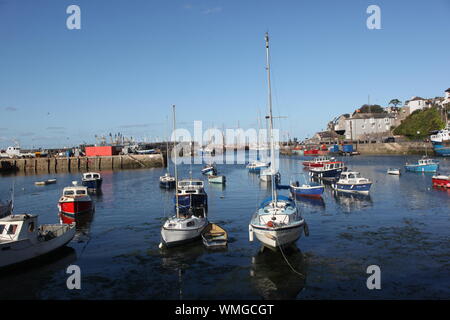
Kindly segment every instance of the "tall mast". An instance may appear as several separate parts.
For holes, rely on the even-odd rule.
[[[174,140],[174,146],[175,156],[174,154],[175,163],[174,168],[175,166],[174,174],[175,172],[175,185],[176,203],[176,217],[179,218],[179,207],[178,188],[178,184],[177,165],[177,154],[178,152],[176,144],[176,124],[175,109],[175,105],[173,105],[173,135],[175,135]]]
[[[277,200],[277,193],[275,183],[275,154],[274,150],[273,131],[273,127],[272,104],[271,84],[270,71],[270,65],[269,42],[269,36],[267,31],[265,35],[266,49],[266,66],[268,81],[268,96],[269,118],[269,123],[270,141],[271,163],[271,171],[272,177],[271,175],[272,198],[272,203],[274,207]]]
[[[169,142],[170,138],[168,132],[166,133],[167,135],[166,149],[167,157],[167,172],[170,173],[170,169],[169,152]],[[169,123],[167,115],[166,118],[167,131],[169,130]]]

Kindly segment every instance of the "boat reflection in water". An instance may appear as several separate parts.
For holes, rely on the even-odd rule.
[[[372,200],[370,195],[362,194],[356,194],[344,192],[333,190],[332,193],[336,201],[345,212],[351,212],[356,210],[360,210],[372,206],[373,204]]]
[[[271,300],[272,299],[278,300],[287,299],[295,299],[305,286],[306,276],[306,262],[301,251],[294,244],[283,248],[283,251],[277,250],[275,251],[262,247],[256,255],[252,257],[252,267],[250,272],[251,280],[257,292],[265,299]]]
[[[52,277],[58,273],[65,272],[66,268],[75,262],[77,258],[75,249],[65,246],[59,249],[29,261],[20,264],[8,269],[8,266],[0,275],[0,300],[17,299],[17,296],[24,300],[33,299],[46,299],[42,295],[42,288],[48,287]]]
[[[298,207],[313,208],[325,209],[325,202],[323,198],[321,197],[317,198],[303,197],[298,196],[294,198],[291,193],[291,197],[296,200],[296,203],[300,206]]]
[[[94,215],[95,211],[91,211],[85,213],[81,215],[77,215],[74,219],[67,219],[67,217],[64,217],[64,223],[68,224],[73,223],[77,224],[76,225],[76,232],[73,241],[80,242],[84,242],[89,240],[90,236],[90,231],[91,225],[94,219]],[[63,220],[61,219],[61,215],[60,213],[60,217],[61,223]]]
[[[172,271],[178,275],[178,296],[181,301],[184,297],[183,296],[183,275],[186,269],[190,268],[194,264],[196,263],[198,258],[203,255],[206,251],[201,241],[196,242],[188,243],[183,246],[179,246],[175,247],[169,249],[163,246],[160,250],[160,253],[162,257],[161,262],[163,267],[171,271]]]

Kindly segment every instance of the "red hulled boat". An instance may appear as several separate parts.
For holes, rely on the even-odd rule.
[[[86,213],[92,212],[94,207],[92,200],[88,193],[87,187],[83,186],[78,186],[76,182],[73,182],[73,186],[67,187],[63,189],[63,194],[59,200],[58,205],[59,212],[60,218],[62,223],[69,224],[73,223],[78,215]]]
[[[450,188],[450,176],[439,175],[437,176],[433,176],[432,179],[432,183],[434,187],[439,187]]]
[[[333,158],[329,159],[331,158],[324,156],[319,156],[310,161],[306,161],[302,162],[303,166],[308,167],[323,167],[323,164],[331,161],[335,159]]]

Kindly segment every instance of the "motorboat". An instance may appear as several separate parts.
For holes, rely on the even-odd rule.
[[[339,178],[333,186],[333,188],[339,191],[346,192],[355,193],[368,194],[372,185],[372,181],[366,178],[362,177],[360,173],[355,171],[347,171],[341,173]]]
[[[406,163],[405,167],[406,171],[415,172],[436,172],[439,168],[439,161],[425,157],[423,158],[418,160],[418,162],[414,164],[410,164]]]
[[[72,223],[76,216],[82,214],[91,212],[94,208],[93,202],[91,198],[88,193],[88,188],[85,186],[79,186],[75,180],[72,186],[67,187],[63,189],[63,193],[58,203],[58,207],[60,215],[61,221],[68,224]]]
[[[93,193],[101,191],[102,181],[103,181],[101,176],[100,173],[94,172],[88,172],[83,174],[82,181],[82,185],[87,187],[89,192],[93,192]]]

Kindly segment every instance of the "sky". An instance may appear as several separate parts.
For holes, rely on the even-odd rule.
[[[413,96],[430,97],[443,96],[446,89],[450,87],[450,0],[413,1],[409,0],[351,0],[345,1],[301,0],[0,0],[0,149],[18,142],[23,148],[41,147],[46,148],[72,146],[82,143],[96,143],[95,135],[121,134],[148,141],[160,140],[166,136],[171,117],[171,105],[177,105],[177,126],[192,130],[194,120],[203,120],[203,128],[257,128],[258,113],[267,113],[267,87],[264,34],[267,30],[270,35],[273,103],[274,116],[286,116],[274,122],[282,135],[304,139],[325,128],[328,122],[338,115],[351,112],[367,102],[386,106],[393,97],[405,101]],[[81,10],[81,30],[69,30],[66,25],[68,5],[77,4]],[[370,15],[366,11],[369,5],[378,5],[381,11],[381,29],[369,30],[365,24]]]

